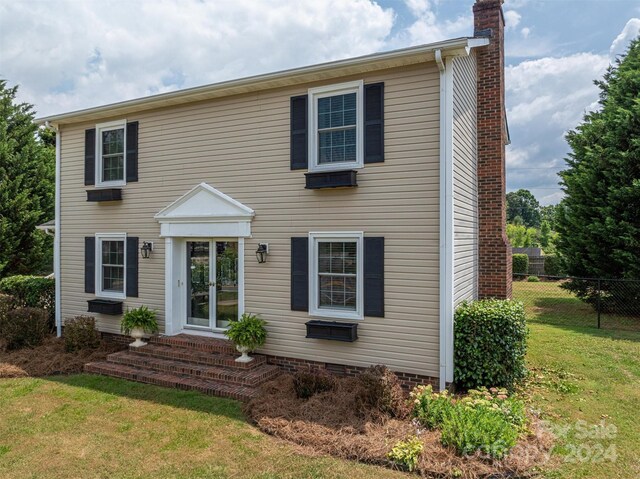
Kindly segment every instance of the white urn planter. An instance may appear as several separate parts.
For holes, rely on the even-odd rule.
[[[132,330],[131,328],[130,336],[136,340],[134,342],[129,345],[133,347],[139,347],[144,346],[148,343],[141,341],[145,334],[144,329],[140,328],[133,328]]]
[[[235,359],[236,362],[245,363],[247,363],[255,359],[251,357],[247,354],[250,350],[247,346],[236,345],[236,347],[237,351],[241,353],[241,356]]]

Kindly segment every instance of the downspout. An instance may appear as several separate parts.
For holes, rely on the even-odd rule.
[[[440,306],[439,310],[440,322],[439,334],[440,358],[439,389],[444,391],[447,382],[453,382],[453,174],[452,141],[452,118],[453,108],[451,59],[443,59],[441,50],[435,50],[435,60],[440,72],[440,210],[440,264],[440,293],[439,298]]]
[[[60,221],[61,201],[60,203],[61,193],[60,187],[61,181],[60,173],[61,169],[61,133],[58,126],[46,122],[45,126],[56,132],[56,139],[55,152],[56,156],[55,163],[55,210],[54,249],[54,263],[55,293],[55,320],[57,336],[60,337],[62,333],[61,314],[61,297],[60,264],[61,240]]]

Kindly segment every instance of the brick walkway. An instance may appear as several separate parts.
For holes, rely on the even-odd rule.
[[[280,372],[278,366],[267,364],[265,356],[253,354],[254,360],[248,363],[235,363],[235,358],[239,356],[232,344],[225,340],[180,334],[176,336],[166,337],[151,337],[148,345],[111,354],[106,361],[85,364],[86,372],[127,379],[140,382],[174,388],[199,391],[208,394],[240,400],[247,400],[254,396],[257,388],[260,384],[277,376]]]

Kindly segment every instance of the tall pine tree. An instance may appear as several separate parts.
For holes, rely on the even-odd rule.
[[[54,217],[55,170],[55,141],[48,132],[40,132],[34,121],[33,105],[16,102],[17,86],[9,88],[6,81],[0,79],[0,278],[13,274],[23,274],[44,272],[51,269],[49,263],[52,253],[52,240],[36,229],[37,225]]]
[[[640,38],[632,41],[626,55],[609,68],[602,81],[595,81],[600,89],[599,110],[585,115],[583,123],[566,136],[572,151],[566,160],[568,168],[560,173],[566,196],[559,211],[557,228],[560,235],[558,246],[570,275],[587,277],[640,279]],[[617,285],[614,289],[620,293],[610,290],[606,296],[622,294],[617,300],[617,304],[640,300],[638,288]],[[575,281],[568,286],[584,299],[595,301],[592,284]]]

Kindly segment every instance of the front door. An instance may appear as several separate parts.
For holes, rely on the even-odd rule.
[[[187,241],[187,311],[185,327],[196,329],[219,330],[227,328],[231,320],[238,318],[238,242],[222,240]]]

